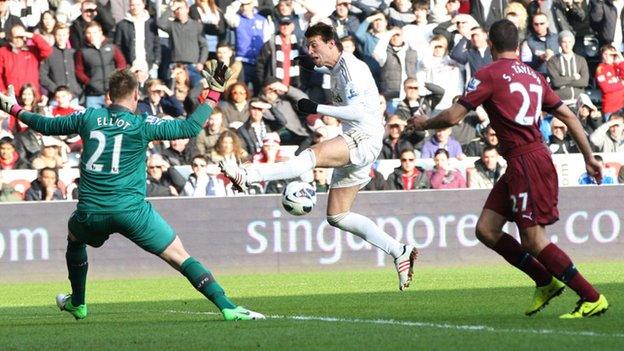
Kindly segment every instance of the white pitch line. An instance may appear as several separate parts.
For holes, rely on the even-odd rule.
[[[525,334],[548,335],[582,336],[595,337],[603,337],[624,338],[624,334],[618,333],[600,333],[589,331],[572,331],[549,329],[534,329],[512,328],[496,328],[484,325],[460,325],[445,323],[436,323],[409,321],[405,321],[388,319],[368,319],[350,318],[307,316],[265,315],[269,319],[275,319],[299,321],[314,321],[334,323],[371,324],[382,325],[391,325],[451,330],[466,331],[480,331],[494,333],[512,333]],[[184,311],[168,310],[167,313],[171,313],[197,315],[221,315],[220,313],[210,312]]]

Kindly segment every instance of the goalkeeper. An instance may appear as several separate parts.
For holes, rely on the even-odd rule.
[[[66,258],[72,293],[57,295],[56,302],[60,309],[68,312],[78,319],[84,319],[87,315],[85,296],[88,263],[86,245],[100,248],[112,233],[120,233],[148,252],[157,255],[184,275],[194,287],[218,307],[226,320],[264,319],[263,315],[236,305],[228,298],[209,270],[187,253],[180,240],[171,227],[146,200],[146,149],[151,140],[170,140],[194,137],[198,134],[220,98],[231,72],[228,67],[213,60],[202,73],[208,86],[201,94],[199,107],[185,120],[165,121],[153,116],[135,114],[139,97],[138,82],[130,70],[116,70],[109,78],[109,94],[112,104],[107,108],[93,108],[62,118],[49,118],[25,111],[17,104],[11,86],[8,96],[0,94],[0,109],[18,118],[36,131],[46,135],[80,134],[84,145],[80,163],[79,203],[68,221],[68,240]]]

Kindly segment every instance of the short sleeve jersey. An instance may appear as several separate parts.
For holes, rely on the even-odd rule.
[[[458,102],[468,109],[473,110],[481,104],[489,116],[491,125],[497,134],[503,155],[517,147],[543,140],[540,130],[541,116],[541,111],[552,111],[558,108],[562,103],[560,99],[541,75],[525,64],[516,59],[500,59],[478,70],[467,86],[465,95]]]
[[[76,133],[80,135],[83,141],[83,150],[80,161],[79,203],[77,209],[81,211],[104,213],[113,213],[132,210],[145,201],[146,187],[146,173],[147,145],[152,140],[170,140],[193,137],[199,132],[205,121],[212,112],[210,106],[202,103],[192,115],[185,120],[175,120],[167,121],[145,114],[136,114],[123,107],[115,105],[108,108],[92,108],[64,117],[51,118],[23,111],[19,117],[35,130],[47,135],[60,135]]]

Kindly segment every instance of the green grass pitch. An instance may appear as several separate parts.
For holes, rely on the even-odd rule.
[[[86,320],[76,321],[67,313],[58,311],[54,303],[55,293],[68,291],[69,282],[2,284],[0,303],[0,350],[359,350],[624,350],[624,262],[601,262],[580,265],[580,269],[609,299],[611,308],[604,316],[582,320],[561,321],[556,317],[573,309],[577,296],[569,289],[535,317],[524,317],[523,312],[534,292],[529,280],[515,270],[502,264],[466,267],[418,267],[413,285],[408,292],[399,293],[396,272],[386,269],[381,270],[216,276],[237,303],[267,314],[269,320],[256,322],[223,322],[217,310],[189,285],[183,277],[124,280],[94,280],[89,282],[87,292],[89,315]]]

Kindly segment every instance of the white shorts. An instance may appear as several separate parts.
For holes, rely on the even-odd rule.
[[[332,188],[341,188],[357,186],[364,187],[370,180],[371,166],[378,156],[381,150],[382,145],[382,141],[376,139],[361,131],[352,129],[341,135],[347,143],[350,154],[349,159],[350,163],[342,167],[334,168],[330,186]]]

